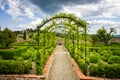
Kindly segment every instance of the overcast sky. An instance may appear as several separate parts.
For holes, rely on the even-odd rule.
[[[3,29],[6,27],[11,29],[12,30],[21,30],[29,28],[33,28],[35,29],[37,24],[40,24],[43,19],[47,17],[49,17],[57,13],[64,12],[69,13],[73,13],[78,17],[82,19],[87,21],[90,24],[89,33],[96,33],[97,29],[98,29],[103,26],[107,29],[111,28],[109,27],[113,27],[117,30],[117,34],[120,34],[120,0],[0,0],[0,25],[2,28]]]

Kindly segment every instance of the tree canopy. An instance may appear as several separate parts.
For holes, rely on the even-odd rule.
[[[2,31],[0,31],[0,48],[10,48],[10,45],[16,41],[16,34],[12,31],[6,28],[7,29],[5,29]]]
[[[99,29],[98,28],[97,35],[98,37],[100,42],[108,43],[108,41],[112,38],[113,38],[114,33],[116,33],[116,30],[114,28],[110,28],[109,32],[103,27]]]

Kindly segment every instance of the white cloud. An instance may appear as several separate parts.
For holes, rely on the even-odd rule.
[[[86,18],[92,18],[90,17],[95,18],[113,18],[117,16],[120,16],[119,12],[120,14],[120,0],[101,0],[101,2],[94,4],[96,3],[89,4],[77,5],[71,6],[67,5],[69,6],[63,6],[63,10],[60,11],[74,13],[75,14],[79,17]]]
[[[22,1],[18,0],[8,0],[8,2],[9,8],[6,12],[12,16],[14,17],[12,18],[16,18],[22,16],[27,16],[29,18],[33,18],[34,16],[34,15],[30,8],[26,7],[23,3],[22,5]]]
[[[98,10],[97,6],[93,4],[88,4],[90,5],[87,4],[85,5],[81,5],[67,6],[63,6],[63,10],[61,10],[61,12],[74,13],[77,17],[84,18],[87,16],[91,15],[91,12],[94,12]]]
[[[25,24],[22,24],[18,25],[19,28],[24,29],[32,28],[35,29],[37,28],[37,24],[38,26],[41,22],[43,20],[39,18],[35,20]]]
[[[2,1],[4,0],[0,0],[0,8],[1,10],[5,10],[4,5],[6,4],[6,0]]]
[[[5,11],[5,12],[13,17],[13,19],[17,19],[23,17],[34,18],[35,14],[34,16],[34,13],[39,12],[39,9],[34,5],[27,0],[0,0],[0,8]],[[8,9],[6,11],[5,9],[5,5],[8,5]]]
[[[78,17],[81,17],[81,12],[75,10],[79,9],[76,7],[78,6],[73,7],[67,6],[63,6],[63,8],[60,12],[70,13],[74,14]]]
[[[120,0],[101,0],[101,2],[94,4],[95,3],[89,4],[78,5],[70,6],[63,6],[63,10],[60,11],[71,13],[75,13],[74,14],[82,19],[84,19],[88,22],[90,23],[89,33],[96,33],[96,32],[99,28],[103,26],[107,29],[111,28],[109,27],[114,27],[117,31],[118,34],[120,34]],[[117,21],[114,20],[118,19],[117,20]]]
[[[120,25],[119,27],[120,23],[120,0],[101,0],[100,2],[96,3],[87,4],[73,5],[62,6],[62,9],[58,12],[74,13],[76,16],[89,22],[91,27],[90,30],[91,28],[90,32],[92,33],[95,33],[97,29],[98,29],[102,26],[105,26],[106,28],[115,27],[120,34]],[[4,10],[15,19],[18,19],[23,20],[22,17],[24,17],[33,18],[31,19],[35,21],[31,21],[31,22],[25,24],[21,24],[20,23],[19,28],[26,28],[30,27],[34,28],[36,25],[37,24],[41,22],[41,18],[40,20],[39,18],[35,20],[34,19],[36,18],[35,13],[41,13],[39,14],[45,17],[51,16],[47,14],[41,10],[36,6],[30,2],[28,1],[30,0],[0,0],[0,7],[3,11]],[[4,5],[8,4],[9,8],[10,9],[6,10],[5,9]],[[116,21],[114,20],[117,19]]]
[[[97,30],[103,26],[104,27],[105,27],[108,31],[111,27],[116,29],[117,30],[117,34],[120,34],[120,26],[119,28],[120,22],[118,22],[110,20],[94,20],[92,21],[88,21],[90,24],[89,33],[96,33]]]

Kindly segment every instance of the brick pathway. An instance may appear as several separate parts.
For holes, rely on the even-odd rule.
[[[70,57],[67,53],[67,51],[65,50],[63,45],[58,45],[56,48],[54,58],[54,60],[51,67],[49,74],[47,78],[47,80],[79,80],[78,76],[76,74],[72,65],[69,57]]]

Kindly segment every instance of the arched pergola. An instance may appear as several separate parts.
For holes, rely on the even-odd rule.
[[[70,28],[74,28],[74,31],[79,32],[78,29],[78,28],[82,28],[84,32],[84,36],[85,46],[85,64],[86,62],[86,38],[87,34],[86,36],[87,32],[87,28],[88,24],[86,21],[82,20],[81,19],[76,17],[75,15],[71,14],[59,13],[61,14],[57,14],[52,17],[48,19],[42,20],[44,21],[40,22],[42,23],[37,26],[37,32],[38,30],[37,34],[38,32],[38,38],[40,34],[40,30],[44,25],[45,27],[45,24],[52,22],[52,24],[48,26],[44,29],[46,31],[47,29],[47,31],[56,26],[57,25],[64,25],[64,28],[70,30]],[[71,24],[67,23],[67,24],[60,22],[62,23],[56,24],[55,21],[60,21],[61,20],[67,20],[73,23],[73,25],[77,25],[75,26],[71,26]],[[39,39],[38,41],[38,52],[39,50]],[[73,47],[74,45],[74,40],[73,42]],[[86,69],[85,73],[87,71]],[[39,56],[38,54],[37,56]],[[65,27],[66,26],[68,27]],[[74,36],[73,37],[74,39]]]

